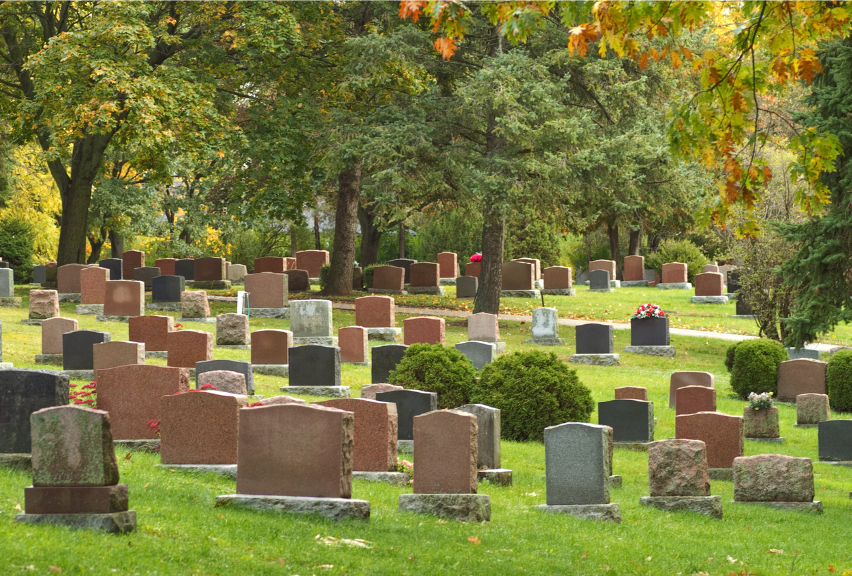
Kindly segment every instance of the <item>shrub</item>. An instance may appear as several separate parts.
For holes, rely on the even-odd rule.
[[[0,255],[14,270],[15,281],[20,284],[30,282],[32,278],[33,264],[32,259],[34,252],[35,231],[30,223],[13,215],[8,215],[0,219]]]
[[[674,262],[679,262],[687,264],[687,282],[694,282],[694,278],[696,274],[700,273],[703,267],[707,262],[707,258],[703,255],[698,247],[688,240],[679,240],[669,239],[662,242],[658,250],[648,255],[645,260],[646,266],[653,269],[662,277],[662,266],[667,263]]]
[[[841,350],[834,353],[831,357],[828,362],[826,374],[826,382],[827,390],[831,407],[836,410],[845,412],[852,411],[852,350]]]
[[[407,388],[435,392],[438,396],[438,409],[454,408],[470,403],[470,394],[476,380],[476,370],[470,360],[454,348],[447,348],[442,345],[414,344],[409,347],[396,369],[390,372],[389,383]]]
[[[742,341],[735,348],[733,366],[731,376],[731,385],[733,389],[742,399],[746,399],[750,392],[760,393],[770,392],[777,396],[777,387],[778,365],[788,357],[785,349],[781,343],[768,339],[756,339]]]
[[[320,269],[319,280],[320,290],[324,292],[328,284],[330,269],[330,264],[323,264]]]
[[[735,355],[735,351],[740,342],[735,342],[730,344],[726,350],[725,366],[730,374],[733,369]]]
[[[371,289],[373,286],[373,278],[374,268],[378,265],[369,265],[363,270],[362,275],[362,279],[363,285],[365,289]]]
[[[529,351],[502,356],[482,369],[479,384],[474,388],[471,398],[472,402],[485,404],[501,410],[501,421],[502,437],[509,440],[543,440],[543,428],[569,421],[588,422],[594,406],[590,390],[578,380],[576,371],[558,358],[553,352]]]

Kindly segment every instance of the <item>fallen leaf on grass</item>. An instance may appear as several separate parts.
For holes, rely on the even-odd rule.
[[[367,548],[368,549],[372,548],[372,543],[362,539],[354,539],[338,538],[331,536],[321,537],[318,535],[314,538],[326,545],[337,545],[341,544],[353,547]]]
[[[322,564],[324,565],[319,565],[315,568],[324,569],[330,569],[334,568],[334,566],[330,564]]]
[[[49,570],[54,573],[61,573],[62,571],[61,567],[51,565],[50,567],[49,565]]]
[[[127,452],[125,456],[125,460],[126,460],[130,461],[132,458],[131,453]]]
[[[768,552],[769,553],[774,555],[775,554],[783,554],[783,550],[779,549],[769,549]]]
[[[480,545],[481,542],[479,538],[475,536],[471,536],[467,537],[467,540],[475,545]]]
[[[14,507],[15,510],[19,511],[23,510],[22,509],[20,504],[16,504]]]

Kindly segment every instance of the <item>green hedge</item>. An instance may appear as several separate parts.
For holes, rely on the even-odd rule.
[[[406,351],[402,359],[389,376],[389,383],[409,389],[423,390],[437,393],[438,409],[454,408],[470,403],[470,395],[476,381],[476,370],[470,360],[454,348],[449,348],[439,344],[412,344]]]
[[[852,350],[839,350],[832,355],[828,362],[826,374],[826,383],[830,404],[833,409],[838,411],[847,412],[852,411]]]
[[[731,385],[733,389],[742,399],[746,399],[750,392],[760,393],[771,392],[777,396],[778,365],[789,358],[786,350],[781,343],[768,339],[754,339],[740,342],[734,349],[734,358],[731,373]]]

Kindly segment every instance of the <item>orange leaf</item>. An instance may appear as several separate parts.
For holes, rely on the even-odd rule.
[[[399,18],[405,19],[409,16],[412,16],[412,21],[417,22],[422,11],[422,10],[426,5],[426,0],[402,0],[400,4]]]
[[[434,45],[435,49],[441,53],[443,60],[449,60],[456,51],[456,45],[454,39],[447,37],[442,37],[435,40]]]
[[[471,536],[467,537],[467,540],[475,545],[479,545],[481,542],[479,538],[475,536]]]
[[[647,67],[649,59],[648,54],[647,52],[644,52],[639,56],[638,60],[638,64],[640,69],[643,69]]]
[[[694,57],[693,53],[687,48],[685,46],[681,45],[680,44],[679,48],[684,57],[685,58],[689,61],[692,61]]]
[[[806,83],[810,84],[816,74],[822,71],[822,68],[813,49],[806,49],[801,51],[801,55],[799,59],[795,61],[795,66],[799,75]]]
[[[672,66],[676,69],[680,67],[682,63],[682,61],[680,57],[677,52],[678,51],[672,51],[671,54],[671,60]]]

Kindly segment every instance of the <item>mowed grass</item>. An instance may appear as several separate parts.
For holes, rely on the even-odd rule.
[[[118,536],[56,527],[19,525],[11,520],[23,505],[23,489],[32,482],[28,473],[0,469],[0,574],[34,573],[93,574],[476,574],[844,574],[852,574],[852,528],[852,469],[817,462],[817,430],[794,427],[795,406],[779,405],[783,445],[746,442],[746,455],[777,452],[814,459],[816,498],[824,503],[825,515],[819,516],[734,503],[731,482],[712,481],[712,493],[722,495],[725,519],[715,520],[691,513],[668,513],[639,506],[639,498],[648,494],[647,453],[615,450],[614,472],[623,476],[624,487],[612,490],[612,501],[619,504],[624,520],[621,525],[588,521],[533,510],[546,500],[544,450],[542,443],[502,442],[503,466],[514,470],[514,486],[506,488],[481,483],[480,492],[491,496],[492,522],[467,524],[397,511],[398,495],[408,490],[355,480],[352,497],[371,501],[371,521],[333,522],[316,517],[292,516],[214,507],[215,496],[235,492],[235,482],[224,477],[159,468],[156,454],[118,452],[121,481],[129,485],[131,507],[137,511],[139,531],[132,535]],[[723,364],[725,342],[711,339],[672,337],[679,354],[669,359],[621,353],[620,367],[574,365],[596,401],[611,400],[616,386],[647,386],[658,419],[656,439],[674,437],[675,411],[668,408],[669,377],[674,370],[702,370],[715,373],[719,411],[740,415],[745,403],[730,396],[728,376]],[[4,359],[20,367],[34,367],[34,355],[40,351],[40,329],[19,324],[26,313],[26,301],[22,309],[0,308],[4,331]],[[127,339],[127,324],[101,322],[74,314],[74,304],[62,304],[62,315],[79,319],[80,327],[110,331],[114,340]],[[501,335],[511,351],[528,349],[529,324],[501,321]],[[353,398],[370,379],[370,368],[343,365],[343,383],[352,387]],[[257,394],[276,395],[287,380],[256,375]],[[467,339],[464,319],[447,319],[447,345]],[[559,331],[567,346],[549,349],[566,361],[574,346],[574,328],[562,326]],[[251,320],[251,329],[289,328],[289,320]],[[215,358],[249,359],[249,351],[213,349]],[[335,310],[334,327],[354,324],[354,313]],[[625,331],[615,331],[615,349],[623,351],[630,335]],[[235,310],[233,304],[213,303],[213,314]],[[337,543],[344,539],[365,539],[367,548]],[[185,324],[185,328],[215,331],[214,325]]]

